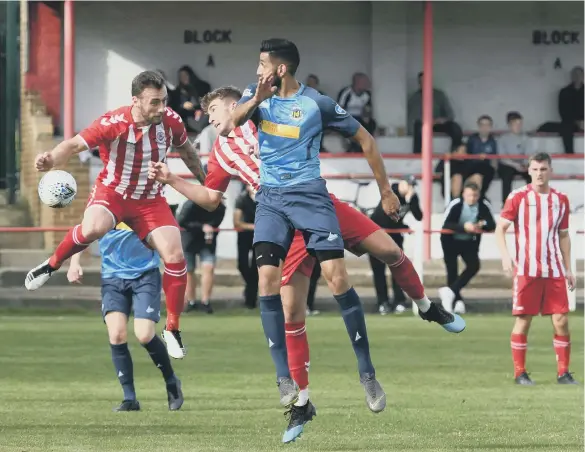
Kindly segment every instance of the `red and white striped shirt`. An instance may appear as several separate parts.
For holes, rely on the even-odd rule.
[[[205,186],[211,189],[221,192],[225,192],[233,175],[239,178],[245,183],[252,186],[257,191],[259,187],[259,172],[260,162],[254,155],[248,155],[249,149],[259,144],[256,136],[257,130],[252,121],[249,121],[243,125],[234,129],[227,137],[220,136],[216,139],[207,163],[207,174],[205,182]]]
[[[510,194],[501,213],[501,218],[514,223],[517,270],[517,275],[542,278],[559,278],[565,275],[559,243],[559,232],[569,230],[569,202],[566,195],[552,188],[547,194],[541,194],[536,192],[531,185],[526,185]]]
[[[179,115],[171,109],[167,107],[161,123],[138,128],[134,123],[131,113],[131,106],[126,106],[109,112],[99,118],[90,126],[78,134],[86,141],[89,150],[99,146],[99,153],[104,166],[98,177],[97,181],[132,199],[152,199],[161,195],[163,185],[158,182],[148,179],[148,161],[165,161],[167,153],[171,146],[181,147],[188,139],[185,127]]]

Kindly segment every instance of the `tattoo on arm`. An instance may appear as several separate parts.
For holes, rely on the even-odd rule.
[[[202,166],[200,157],[192,143],[188,140],[184,145],[177,149],[179,153],[181,158],[185,164],[198,181],[203,185],[205,180],[205,175]]]

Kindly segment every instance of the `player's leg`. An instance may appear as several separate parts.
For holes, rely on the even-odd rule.
[[[510,341],[514,368],[514,379],[516,384],[523,385],[532,385],[534,384],[528,375],[526,368],[527,338],[533,316],[538,315],[540,311],[543,295],[542,278],[532,278],[516,275],[513,281],[513,308],[512,313],[515,318],[515,321],[511,335]]]
[[[161,371],[166,387],[169,410],[174,411],[180,409],[183,403],[183,397],[180,380],[176,376],[170,361],[169,355],[163,342],[156,334],[155,326],[160,321],[161,295],[161,275],[157,268],[144,273],[141,277],[131,281],[130,285],[134,312],[134,333],[140,343],[148,352],[155,366]]]
[[[29,290],[35,290],[43,286],[53,273],[60,268],[67,259],[88,247],[92,242],[102,237],[110,230],[114,228],[121,212],[121,197],[104,186],[100,185],[92,190],[81,224],[77,225],[69,230],[51,257],[28,273],[25,279],[25,287]]]
[[[132,206],[132,219],[130,225],[142,240],[147,240],[150,246],[157,250],[164,264],[164,271],[162,283],[166,298],[167,318],[166,326],[162,333],[170,356],[176,359],[183,359],[186,353],[179,330],[179,319],[183,310],[187,276],[186,262],[183,253],[180,231],[175,219],[164,197],[151,200],[143,200],[135,201]]]
[[[211,299],[214,283],[214,279],[216,260],[215,251],[207,247],[204,247],[199,254],[201,267],[201,309],[208,314],[212,314],[213,310],[211,304]]]
[[[136,397],[133,374],[133,364],[127,341],[127,322],[131,307],[131,299],[127,295],[127,281],[119,278],[102,279],[102,314],[107,327],[112,359],[116,374],[123,391],[123,402],[113,410],[118,411],[140,411],[140,405]]]
[[[554,333],[553,344],[556,356],[557,366],[557,380],[559,384],[577,384],[570,371],[570,365],[571,343],[568,317],[569,307],[566,283],[565,278],[548,278],[544,280],[545,291],[542,312],[543,315],[551,315],[551,319]]]

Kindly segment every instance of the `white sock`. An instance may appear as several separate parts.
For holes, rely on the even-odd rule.
[[[309,391],[308,386],[307,388],[300,390],[299,395],[297,402],[294,403],[295,406],[299,406],[299,407],[303,406],[307,404],[309,399]]]
[[[424,299],[418,300],[413,300],[416,304],[419,310],[424,313],[428,311],[431,307],[431,303],[427,296],[425,295]]]

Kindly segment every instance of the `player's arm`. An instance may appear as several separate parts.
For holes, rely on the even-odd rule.
[[[573,291],[576,286],[576,281],[571,264],[571,241],[569,233],[569,216],[570,208],[568,200],[564,199],[564,210],[563,215],[559,224],[559,245],[563,261],[563,265],[565,269],[565,276],[567,280],[569,289]]]
[[[205,180],[205,175],[199,154],[197,152],[194,146],[188,138],[183,145],[176,147],[176,149],[185,164],[190,171],[201,184],[203,184]]]
[[[496,241],[501,257],[503,270],[510,275],[513,275],[514,262],[510,255],[506,241],[506,234],[510,226],[516,219],[518,215],[518,207],[519,197],[513,193],[508,198],[505,203],[504,207],[500,214],[495,230]]]
[[[361,147],[368,163],[373,173],[381,193],[394,194],[391,189],[384,163],[384,162],[379,152],[375,138],[361,125],[353,137]]]
[[[258,83],[249,85],[244,91],[241,98],[232,114],[232,119],[236,127],[241,126],[250,119],[258,107],[264,100],[268,99],[274,95],[277,89],[276,87],[272,85],[273,79],[271,75],[267,77],[260,77],[259,82]]]
[[[89,148],[85,140],[79,135],[77,135],[70,139],[63,141],[52,150],[38,155],[35,160],[35,166],[38,171],[48,171],[54,168],[59,169],[64,167],[72,156],[81,153]]]

